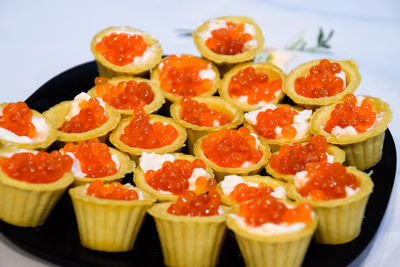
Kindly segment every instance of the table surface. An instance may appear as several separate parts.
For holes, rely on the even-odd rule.
[[[291,67],[312,59],[323,58],[347,59],[351,58],[357,61],[362,78],[362,82],[356,93],[377,96],[389,103],[393,111],[394,118],[389,127],[397,145],[400,137],[400,123],[398,113],[400,113],[400,76],[398,70],[400,39],[400,2],[395,0],[377,1],[350,1],[338,0],[327,3],[315,0],[295,1],[253,1],[223,0],[181,1],[176,0],[162,1],[114,1],[94,0],[80,1],[76,0],[62,1],[19,1],[1,0],[0,5],[0,51],[2,62],[0,69],[3,84],[0,88],[0,102],[7,102],[24,100],[49,79],[69,68],[94,59],[88,47],[92,36],[102,29],[112,25],[126,25],[149,32],[159,39],[165,54],[184,53],[199,55],[191,39],[181,35],[179,29],[191,31],[201,24],[203,20],[226,15],[236,15],[251,16],[263,31],[266,47],[281,49],[302,36],[307,42],[307,46],[315,45],[318,32],[321,26],[325,33],[334,30],[330,50],[326,52],[311,53],[307,52],[289,52],[296,58]],[[375,237],[366,250],[353,262],[350,266],[396,266],[400,244],[400,196],[396,181],[389,205],[381,225]],[[30,254],[17,247],[0,233],[0,266],[29,266],[34,267],[55,265]],[[397,169],[396,180],[399,173]]]

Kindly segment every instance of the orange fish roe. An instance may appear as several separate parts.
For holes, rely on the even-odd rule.
[[[121,136],[120,140],[127,145],[132,147],[136,147],[145,149],[160,148],[172,144],[174,140],[178,137],[178,132],[173,126],[169,124],[165,125],[161,122],[157,122],[151,123],[149,115],[141,108],[136,108],[138,109],[134,109],[134,113],[132,119],[129,124],[125,127]]]
[[[256,147],[256,138],[250,134],[250,130],[244,126],[238,129],[240,130],[222,129],[217,132],[213,132],[203,139],[201,146],[203,152],[208,159],[219,166],[229,168],[237,168],[247,161],[253,164],[257,163],[264,154]]]
[[[334,76],[342,71],[340,64],[336,63],[331,63],[326,59],[322,59],[319,64],[312,67],[306,77],[300,77],[295,80],[295,91],[300,95],[311,98],[315,98],[328,97],[336,95],[340,93],[344,90],[344,81],[340,77]]]
[[[105,59],[114,64],[119,66],[123,66],[133,62],[135,57],[139,57],[143,55],[147,48],[147,45],[142,36],[137,34],[117,33],[112,33],[105,36],[96,44],[96,50],[105,57]]]
[[[145,174],[146,181],[150,186],[156,190],[161,190],[170,192],[174,194],[179,195],[188,190],[189,186],[189,180],[195,168],[201,168],[205,169],[206,167],[205,163],[201,159],[196,159],[192,162],[185,160],[177,159],[172,162],[168,161],[164,162],[161,169],[156,171],[152,170],[148,170]],[[215,179],[210,179],[210,182],[206,177],[200,176],[202,177],[198,177],[195,183],[198,190],[201,191],[205,190],[208,187],[212,187],[216,185]]]
[[[246,224],[256,227],[266,223],[280,224],[284,223],[289,224],[298,223],[303,223],[307,224],[311,221],[312,217],[311,216],[312,212],[310,204],[302,203],[293,208],[289,208],[282,202],[275,199],[275,198],[268,194],[261,197],[255,198],[243,203],[239,207],[238,215],[245,219]]]
[[[360,184],[355,175],[351,173],[347,173],[345,167],[339,163],[335,162],[331,164],[326,162],[307,163],[305,170],[307,171],[307,176],[309,179],[305,185],[297,190],[303,197],[309,197],[313,200],[319,201],[320,200],[329,200],[347,197],[346,186],[354,190],[359,189]]]
[[[307,144],[303,145],[299,143],[294,143],[281,146],[278,154],[271,155],[270,164],[272,168],[280,173],[293,175],[299,172],[304,170],[307,163],[314,162],[321,162],[327,160],[327,142],[324,136],[319,135],[310,138]]]
[[[78,114],[70,119],[69,121],[65,121],[62,126],[58,128],[59,131],[67,133],[81,133],[89,131],[99,127],[105,123],[108,119],[105,113],[105,109],[101,106],[99,101],[95,98],[90,98],[90,101],[82,101],[79,106],[81,108]]]
[[[202,94],[211,89],[213,85],[213,81],[209,79],[202,79],[199,75],[200,71],[208,69],[209,65],[206,61],[195,56],[187,55],[170,55],[162,61],[162,67],[160,68],[159,77],[160,85],[163,90],[170,93],[182,96],[197,96]]]
[[[181,101],[181,110],[180,115],[181,119],[192,124],[200,126],[205,127],[221,126],[229,123],[232,121],[231,117],[223,113],[213,109],[208,108],[205,103],[201,103],[195,100],[188,98],[183,98]],[[217,125],[213,124],[217,121]]]
[[[97,96],[101,98],[106,102],[112,106],[118,109],[127,110],[131,110],[135,108],[135,107],[144,106],[152,102],[154,98],[154,94],[152,90],[150,85],[145,82],[137,82],[133,80],[120,82],[116,85],[109,83],[107,79],[102,77],[95,77],[96,92]]]
[[[18,102],[16,103],[10,103],[5,106],[0,114],[3,113],[0,116],[0,127],[4,128],[10,131],[19,136],[27,136],[32,138],[36,135],[36,131],[35,127],[32,122],[33,113],[31,109],[27,105],[26,103],[22,102]]]
[[[117,173],[117,169],[116,164],[112,159],[111,154],[107,145],[101,142],[97,139],[92,139],[86,142],[81,142],[78,146],[71,143],[64,146],[64,153],[71,152],[78,159],[80,167],[83,173],[85,173],[87,178],[97,178],[109,176],[113,175]]]
[[[233,191],[230,193],[229,198],[233,201],[237,203],[241,203],[252,199],[263,197],[267,195],[270,195],[275,190],[273,188],[269,187],[264,183],[260,183],[258,187],[250,186],[249,186],[245,183],[241,183],[237,185],[236,185]]]
[[[336,126],[340,126],[342,128],[346,128],[347,126],[351,126],[355,128],[358,133],[362,133],[366,132],[369,128],[373,126],[376,120],[377,114],[374,110],[372,100],[368,98],[364,98],[361,104],[361,106],[357,106],[357,98],[352,94],[346,94],[343,99],[343,103],[338,103],[335,107],[335,109],[331,112],[330,117],[325,126],[324,131],[331,133],[333,128]]]
[[[215,53],[222,55],[236,55],[245,52],[245,43],[253,39],[252,35],[244,32],[245,25],[242,23],[226,22],[227,28],[222,28],[216,29],[211,32],[212,37],[208,38],[205,43],[208,48]]]
[[[221,201],[219,193],[215,190],[210,190],[210,191],[196,195],[196,193],[192,191],[187,191],[182,194],[178,199],[176,203],[171,204],[167,210],[167,212],[174,215],[195,216],[211,216],[219,214],[218,210],[220,206]]]
[[[262,72],[256,73],[256,70],[252,67],[247,67],[236,74],[232,76],[229,85],[229,94],[237,98],[241,96],[247,96],[247,103],[253,105],[257,104],[262,101],[267,102],[267,103],[273,101],[276,97],[276,93],[281,91],[282,85],[282,80],[275,80],[269,81],[268,75]]]
[[[64,174],[70,170],[73,163],[72,158],[67,155],[63,155],[58,151],[53,151],[50,153],[40,151],[35,154],[30,152],[14,153],[11,157],[2,159],[0,163],[3,172],[12,178],[21,181],[36,184],[45,184],[54,182],[62,178]]]
[[[297,132],[296,128],[292,125],[294,122],[294,116],[300,114],[288,105],[283,105],[274,109],[267,109],[264,111],[258,113],[257,118],[257,124],[253,126],[257,133],[264,137],[269,139],[273,139],[277,138],[276,130],[275,132],[276,127],[280,127],[282,129],[281,132],[282,138],[292,139],[296,136]]]
[[[103,181],[99,180],[96,180],[89,184],[89,185],[86,190],[86,194],[95,197],[104,199],[121,200],[138,200],[139,196],[136,190],[127,188],[122,185],[118,182],[114,182],[108,185],[104,185]]]

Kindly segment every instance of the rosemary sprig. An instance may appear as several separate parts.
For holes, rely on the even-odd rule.
[[[175,32],[177,32],[179,36],[186,37],[191,37],[192,35],[192,31],[194,30],[188,29],[179,28],[175,30],[177,31]]]
[[[325,34],[322,28],[319,28],[319,33],[317,37],[317,43],[316,45],[311,47],[307,47],[307,43],[303,36],[293,42],[292,44],[286,46],[285,48],[288,50],[293,50],[309,52],[328,52],[328,51],[331,47],[332,46],[328,43],[332,38],[334,33],[334,29],[330,31],[327,36]]]

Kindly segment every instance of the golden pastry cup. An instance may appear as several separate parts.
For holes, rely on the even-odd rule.
[[[249,67],[253,67],[257,73],[263,73],[268,75],[269,81],[276,80],[282,80],[282,87],[286,76],[280,68],[270,63],[244,63],[235,66],[226,73],[224,75],[222,81],[221,87],[218,91],[220,96],[224,99],[232,103],[237,106],[243,111],[249,111],[256,110],[262,108],[263,104],[258,104],[254,105],[246,103],[239,102],[236,98],[231,96],[229,92],[229,87],[232,77],[240,71],[245,69]],[[281,90],[280,94],[269,103],[273,104],[277,104],[283,99],[284,95],[283,90]]]
[[[10,177],[0,169],[0,219],[5,222],[20,227],[36,227],[42,225],[64,192],[74,179],[72,174],[70,171],[65,173],[59,180],[51,183],[35,184],[17,180]],[[1,149],[1,152],[13,152],[13,148]]]
[[[147,208],[149,208],[156,199],[143,192],[144,200],[131,200],[129,201],[123,200],[103,199],[87,195],[86,192],[86,186],[79,186],[69,190],[73,205],[77,221],[81,245],[92,250],[111,252],[124,252],[132,249],[146,213]]]
[[[344,163],[345,159],[345,151],[344,151],[336,146],[329,144],[328,143],[327,149],[327,153],[334,156],[334,162]],[[265,168],[268,174],[269,174],[275,178],[278,179],[288,182],[292,181],[295,175],[289,174],[283,174],[276,170],[271,167],[270,163],[269,161]],[[280,151],[277,151],[272,154],[274,154],[278,155]],[[303,146],[308,143],[302,143]]]
[[[113,175],[108,176],[104,177],[94,178],[85,177],[83,178],[74,176],[74,181],[73,186],[77,186],[89,184],[95,180],[100,180],[104,182],[105,183],[117,182],[121,182],[125,176],[125,175],[134,171],[135,167],[135,162],[131,160],[129,156],[123,153],[116,149],[109,147],[109,152],[110,150],[111,155],[117,155],[120,165],[120,166],[117,172]]]
[[[91,41],[90,47],[92,52],[94,56],[98,67],[98,71],[100,76],[110,78],[116,76],[135,76],[142,75],[157,65],[161,61],[162,53],[162,49],[160,45],[156,39],[149,34],[130,27],[114,26],[105,29],[96,34]],[[146,61],[138,64],[133,64],[133,62],[124,66],[116,65],[110,62],[101,54],[96,50],[96,44],[105,36],[114,32],[137,33],[141,35],[148,46],[154,47],[154,56]]]
[[[258,52],[262,51],[264,40],[261,29],[259,27],[250,17],[238,16],[225,16],[209,20],[204,23],[195,30],[192,34],[193,40],[195,45],[199,51],[201,55],[209,60],[214,62],[218,64],[234,64],[252,60]],[[222,55],[215,53],[211,50],[205,45],[205,40],[200,36],[202,32],[209,30],[209,25],[212,20],[223,20],[228,22],[241,23],[246,23],[255,27],[255,35],[253,38],[257,40],[257,47],[236,55]]]
[[[205,162],[213,171],[216,178],[218,182],[222,180],[227,175],[238,175],[242,176],[249,175],[258,174],[267,163],[271,155],[269,146],[261,143],[258,146],[258,150],[261,150],[263,154],[262,158],[258,162],[251,166],[247,167],[228,168],[222,167],[214,163],[207,158],[202,149],[201,146],[203,139],[209,135],[205,135],[197,140],[194,147],[194,154],[199,158]]]
[[[115,77],[108,80],[108,84],[109,83],[115,86],[116,86],[121,82],[136,81],[137,83],[144,82],[148,84],[151,88],[151,90],[154,94],[154,98],[152,102],[142,107],[146,113],[152,113],[156,111],[161,108],[161,107],[164,103],[165,102],[163,94],[161,90],[156,84],[151,81],[150,80],[136,77],[120,76],[119,77]],[[122,116],[126,115],[130,115],[131,116],[133,114],[133,110],[125,109],[119,109],[115,108]],[[89,90],[88,93],[91,97],[98,97],[96,91],[96,86],[95,86]]]
[[[258,183],[256,184],[264,183],[269,187],[273,188],[274,189],[278,187],[281,187],[288,191],[287,187],[287,183],[284,182],[273,178],[269,176],[253,175],[251,176],[242,176],[243,179],[247,182]],[[238,204],[238,203],[230,199],[229,195],[226,195],[223,191],[221,185],[222,181],[218,183],[217,187],[217,191],[220,193],[221,197],[221,202],[226,205],[231,206]]]
[[[202,267],[215,266],[218,260],[219,253],[225,236],[226,230],[225,220],[229,207],[221,206],[224,213],[220,215],[210,216],[181,216],[173,215],[167,212],[168,207],[172,204],[168,202],[154,205],[147,211],[155,220],[158,233],[164,258],[164,264],[168,266],[181,266]]]
[[[250,232],[237,223],[235,219],[229,216],[227,217],[227,227],[233,231],[244,259],[246,266],[253,267],[261,266],[284,267],[301,266],[303,260],[308,248],[309,244],[317,226],[317,219],[315,215],[312,221],[304,228],[295,232],[271,234],[272,235],[261,235]]]
[[[48,127],[48,134],[45,140],[41,141],[37,141],[32,143],[22,143],[12,142],[8,140],[0,138],[0,145],[4,144],[5,145],[10,145],[26,149],[40,149],[44,150],[48,148],[57,138],[57,133],[55,128],[53,124],[45,115],[38,112],[34,110],[32,110],[33,115],[34,117],[43,118],[45,121]],[[0,107],[2,109],[10,103],[2,103],[1,102]]]
[[[287,95],[297,104],[312,108],[328,105],[338,102],[342,99],[344,95],[354,92],[358,87],[361,81],[361,76],[359,72],[357,63],[353,60],[339,60],[327,59],[332,63],[338,63],[346,74],[346,86],[344,90],[340,93],[333,96],[327,97],[315,98],[311,98],[300,95],[295,91],[295,82],[297,78],[301,77],[305,77],[313,66],[318,65],[321,60],[319,59],[310,61],[298,66],[289,73],[284,83],[283,88],[284,93]]]
[[[152,70],[151,75],[151,81],[158,85],[160,89],[164,95],[169,101],[174,102],[180,101],[182,98],[182,96],[168,92],[163,89],[159,80],[160,67],[160,63],[157,67]],[[215,76],[212,82],[213,82],[213,86],[207,91],[197,96],[212,96],[217,90],[221,85],[220,73],[217,67],[211,62],[203,58],[198,58],[202,60],[203,60],[209,64],[216,75]],[[163,59],[161,63],[166,59],[169,57],[167,55],[167,57]],[[193,55],[183,54],[182,55],[191,56]]]
[[[147,182],[145,178],[145,174],[139,165],[136,169],[134,173],[134,177],[133,180],[135,184],[135,185],[144,191],[153,196],[159,201],[163,202],[166,201],[176,201],[180,195],[176,195],[172,193],[164,193],[157,190],[150,186]],[[172,153],[172,155],[176,158],[174,159],[187,160],[192,162],[197,158],[191,155],[187,155],[180,153]],[[206,165],[206,169],[205,170],[209,173],[210,177],[214,177],[213,173],[210,167]]]
[[[234,128],[242,124],[243,120],[243,113],[240,109],[233,105],[229,102],[224,100],[219,97],[211,96],[203,96],[199,97],[193,97],[192,99],[197,101],[201,103],[205,103],[208,108],[216,110],[230,116],[232,120],[230,123],[224,125],[211,127],[201,126],[195,125],[181,119],[181,103],[177,102],[173,103],[170,108],[170,113],[173,119],[181,125],[186,128],[187,133],[188,137],[187,142],[189,151],[192,153],[195,142],[201,137],[211,132],[219,131],[220,129],[225,128],[229,129]]]
[[[105,110],[108,120],[102,125],[92,130],[86,132],[80,133],[67,133],[57,130],[57,138],[58,140],[66,143],[71,142],[79,142],[87,140],[94,138],[99,138],[103,137],[117,126],[120,120],[120,114],[112,107],[107,104]],[[52,107],[48,110],[43,113],[46,116],[52,121],[56,129],[62,126],[65,121],[65,116],[69,113],[71,104],[74,101],[64,101]]]
[[[346,171],[355,175],[360,182],[360,189],[353,195],[343,198],[325,201],[313,201],[300,195],[293,184],[289,187],[289,195],[296,200],[308,203],[312,206],[318,217],[318,225],[316,233],[316,242],[324,244],[343,244],[354,240],[360,233],[365,210],[368,199],[373,190],[373,183],[370,177],[365,173],[353,167],[346,167]]]
[[[310,130],[302,137],[297,139],[293,138],[293,139],[280,138],[274,139],[270,139],[266,138],[261,135],[255,130],[254,126],[245,120],[244,126],[250,129],[251,132],[258,135],[259,138],[262,143],[270,146],[272,152],[274,152],[278,151],[281,146],[292,143],[297,142],[304,142],[308,140],[311,136],[311,121],[309,122],[310,126]],[[289,106],[293,109],[297,111],[302,111],[306,109],[304,109],[300,107],[294,106]],[[277,107],[279,107],[283,105],[284,104],[276,104]]]
[[[120,138],[126,126],[128,126],[132,118],[133,117],[129,117],[122,120],[121,121],[118,126],[110,135],[109,139],[112,144],[117,148],[122,151],[128,153],[135,162],[138,163],[138,159],[142,154],[144,152],[150,153],[153,152],[158,154],[162,154],[174,152],[179,150],[183,147],[186,140],[187,136],[185,129],[174,121],[173,119],[157,115],[149,114],[151,122],[160,122],[169,124],[173,126],[177,130],[178,134],[177,138],[169,145],[163,147],[151,149],[147,149],[129,146],[122,142]]]
[[[335,109],[335,104],[326,107],[322,107],[314,113],[311,122],[311,130],[313,134],[325,136],[328,142],[334,144],[338,144],[346,153],[346,164],[354,166],[361,170],[367,169],[373,166],[379,162],[382,156],[382,152],[385,132],[387,125],[392,119],[392,112],[388,104],[375,97],[364,96],[372,100],[374,109],[378,114],[383,112],[383,118],[372,129],[360,134],[354,135],[344,135],[337,137],[336,136],[326,132],[323,129],[330,117],[331,112]]]

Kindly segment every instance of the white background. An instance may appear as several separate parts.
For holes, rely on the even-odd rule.
[[[327,31],[334,29],[335,33],[331,42],[332,50],[331,54],[302,54],[296,65],[310,59],[325,57],[340,59],[354,58],[359,64],[359,69],[362,75],[362,83],[356,93],[377,96],[388,102],[392,108],[395,117],[389,127],[394,136],[395,142],[399,143],[400,83],[399,63],[400,57],[400,1],[347,1],[341,0],[329,1],[256,1],[219,0],[183,1],[172,0],[164,1],[110,1],[90,0],[48,1],[40,0],[30,1],[0,0],[0,71],[1,75],[0,102],[24,100],[49,79],[69,68],[94,59],[88,47],[92,36],[103,28],[114,25],[125,25],[144,30],[158,37],[164,50],[164,54],[183,53],[198,54],[190,38],[179,37],[176,29],[195,29],[203,20],[224,15],[239,15],[252,16],[262,29],[268,47],[283,47],[302,32],[309,36],[310,44],[314,44],[320,26]],[[398,182],[396,181],[389,206],[378,233],[367,249],[352,265],[357,266],[396,266],[400,245],[400,222]],[[4,236],[0,234],[0,266],[47,266],[51,264],[27,253],[10,243]]]

